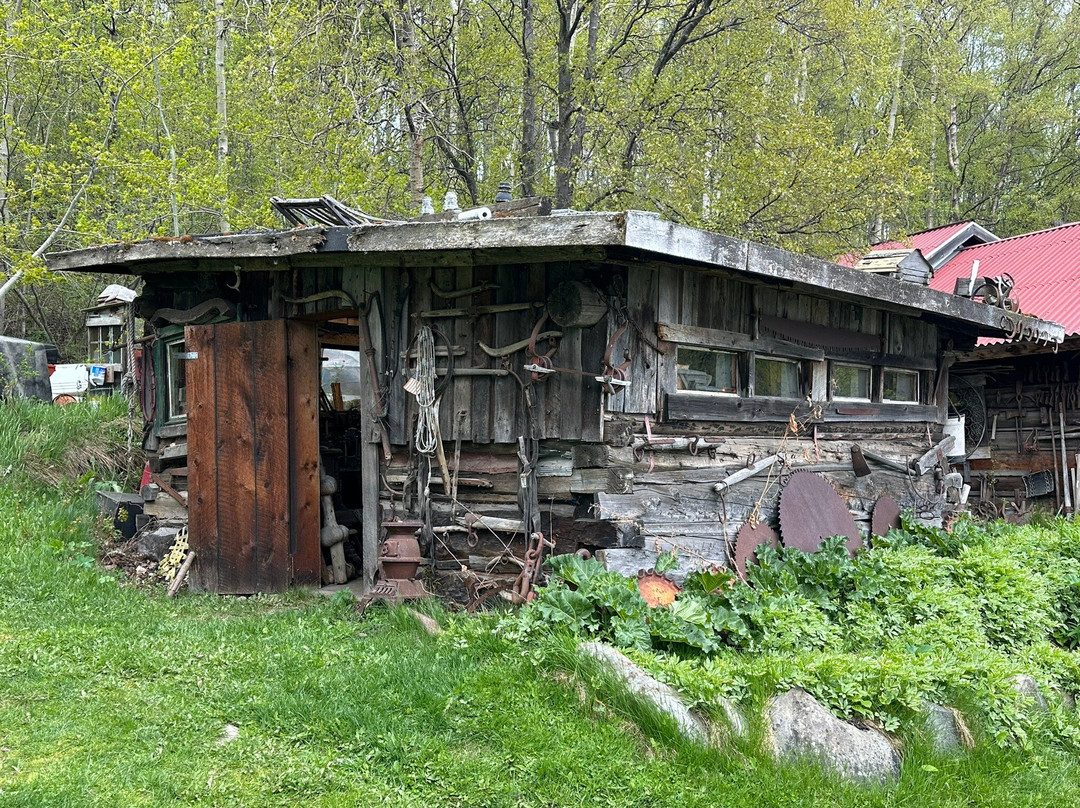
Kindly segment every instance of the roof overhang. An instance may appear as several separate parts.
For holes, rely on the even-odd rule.
[[[399,260],[414,264],[437,254],[460,253],[485,256],[493,263],[505,262],[510,257],[553,250],[595,252],[628,261],[658,261],[785,285],[794,289],[922,317],[983,336],[1024,338],[1061,342],[1065,330],[1058,324],[1007,311],[942,292],[779,249],[671,222],[654,213],[628,211],[495,219],[483,221],[422,222],[352,227],[317,227],[260,233],[119,243],[45,256],[51,271],[106,271],[145,275],[163,272],[211,270],[207,265],[232,260],[240,263],[224,265],[220,271],[243,271],[249,259],[261,259],[256,268],[301,266],[329,253],[349,253],[360,264]]]

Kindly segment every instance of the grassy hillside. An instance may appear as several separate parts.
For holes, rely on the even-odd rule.
[[[426,606],[449,630],[431,638],[403,611],[375,609],[359,620],[345,601],[304,594],[243,599],[185,595],[169,602],[159,587],[139,588],[93,564],[96,531],[85,468],[85,482],[48,485],[19,471],[11,459],[11,434],[42,458],[68,451],[32,429],[54,415],[0,407],[0,462],[14,469],[0,480],[0,806],[426,806],[921,806],[1056,806],[1080,803],[1080,769],[1067,727],[1056,718],[1028,723],[1025,745],[984,742],[969,756],[937,759],[914,741],[906,749],[903,778],[895,787],[875,791],[845,786],[809,767],[777,767],[748,743],[714,751],[686,747],[657,721],[574,661],[571,634],[534,628],[524,638],[518,618],[465,618]],[[715,658],[785,659],[795,668],[829,663],[831,652],[731,651]],[[80,419],[79,436],[123,429],[116,412],[78,408],[62,418]],[[640,650],[640,658],[671,669],[674,658]],[[767,677],[745,687],[747,700],[763,697]],[[238,728],[236,740],[220,742],[226,724]]]

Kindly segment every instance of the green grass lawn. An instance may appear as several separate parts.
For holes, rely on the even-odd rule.
[[[748,745],[703,751],[681,743],[603,683],[587,677],[583,687],[566,671],[570,639],[554,636],[519,645],[494,630],[497,621],[455,617],[428,606],[450,630],[432,639],[404,612],[374,608],[358,619],[347,602],[307,594],[243,599],[185,594],[171,602],[160,587],[138,589],[92,563],[94,519],[85,484],[49,488],[14,471],[0,479],[0,806],[425,806],[918,806],[1064,806],[1080,804],[1080,768],[1069,745],[1039,735],[1028,749],[1003,750],[989,743],[957,759],[935,759],[915,744],[906,751],[902,782],[884,790],[844,786],[811,767],[778,767]],[[4,435],[16,434],[44,456],[57,449],[28,422],[10,433],[0,423],[0,465],[6,466]],[[218,742],[228,723],[240,729],[235,742]]]

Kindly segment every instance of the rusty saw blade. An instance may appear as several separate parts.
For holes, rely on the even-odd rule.
[[[817,552],[823,538],[839,535],[848,538],[846,545],[851,554],[862,546],[862,539],[854,520],[842,498],[825,478],[812,472],[796,472],[791,477],[781,493],[780,502],[780,522],[782,539],[785,546],[794,547],[808,553]]]
[[[871,532],[873,536],[885,536],[891,528],[900,528],[900,508],[893,496],[885,495],[877,500],[873,507],[871,526]]]
[[[741,580],[747,581],[747,564],[754,561],[757,548],[763,545],[768,545],[775,549],[779,547],[779,539],[775,531],[765,523],[759,523],[752,526],[748,523],[742,526],[736,536],[734,559],[736,569]]]

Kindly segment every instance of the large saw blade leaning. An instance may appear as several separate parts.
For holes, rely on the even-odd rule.
[[[818,550],[823,539],[839,535],[847,538],[846,546],[850,554],[862,547],[862,539],[854,520],[844,501],[828,481],[818,474],[801,470],[790,477],[781,494],[779,512],[782,542],[787,547],[794,547],[810,554]]]
[[[737,533],[735,546],[734,561],[740,579],[745,582],[747,578],[747,564],[752,561],[756,561],[756,550],[761,546],[766,544],[776,550],[779,545],[779,540],[775,531],[765,523],[760,522],[755,525],[744,524]]]
[[[884,537],[890,529],[901,527],[900,516],[900,507],[894,498],[888,495],[884,495],[876,501],[873,508],[871,526],[871,534],[876,537]]]

